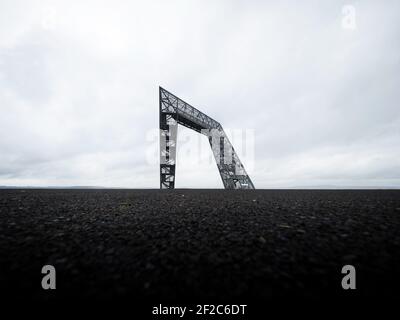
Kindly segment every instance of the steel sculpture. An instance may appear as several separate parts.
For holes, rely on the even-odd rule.
[[[207,136],[215,158],[220,175],[224,185],[225,189],[255,189],[252,182],[223,129],[220,123],[200,111],[174,95],[168,91],[160,87],[159,92],[160,153],[160,189],[174,189],[175,185],[176,161],[177,132],[178,124],[185,126]]]

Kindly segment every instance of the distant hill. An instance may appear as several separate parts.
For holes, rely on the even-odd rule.
[[[393,189],[397,190],[400,189],[400,186],[346,186],[324,185],[317,185],[315,186],[298,186],[290,187],[292,186],[284,187],[278,187],[256,188],[259,190],[296,190],[359,190],[388,190]],[[0,186],[0,189],[142,189],[140,190],[149,189],[159,189],[157,188],[138,188],[116,187],[90,186]],[[183,188],[175,188],[178,189],[217,189],[215,188],[192,188],[187,187]]]
[[[98,186],[0,186],[0,189],[105,189],[104,187]]]

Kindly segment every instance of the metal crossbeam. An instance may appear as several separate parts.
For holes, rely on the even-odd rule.
[[[174,189],[175,185],[176,152],[177,132],[178,123],[207,136],[217,164],[225,189],[255,189],[252,182],[223,129],[220,123],[195,108],[166,90],[160,87],[159,92],[160,132],[160,189]]]

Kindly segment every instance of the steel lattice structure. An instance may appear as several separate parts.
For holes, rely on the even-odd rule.
[[[160,156],[160,189],[174,189],[175,185],[176,156],[177,136],[178,123],[207,136],[215,158],[220,175],[224,185],[225,189],[255,189],[252,182],[223,129],[220,123],[185,102],[163,88],[159,87]]]

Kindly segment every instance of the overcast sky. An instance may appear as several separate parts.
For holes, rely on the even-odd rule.
[[[311,186],[400,186],[400,1],[394,1],[213,1],[98,1],[2,1],[0,8],[0,185],[70,186],[74,185],[143,188],[159,188],[158,135],[158,85],[162,86],[217,120],[227,129],[247,132],[247,149],[236,148],[256,188]],[[212,159],[206,138],[180,126],[179,133],[176,187],[223,187],[215,163],[198,159]]]

